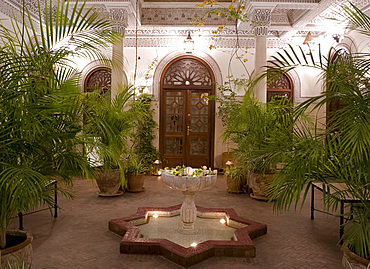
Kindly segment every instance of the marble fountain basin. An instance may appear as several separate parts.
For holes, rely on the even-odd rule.
[[[195,177],[183,176],[181,177],[172,175],[168,173],[164,172],[161,176],[162,177],[162,181],[171,188],[177,190],[184,192],[195,192],[209,189],[214,186],[217,180],[217,174],[213,175],[208,175],[200,177]]]

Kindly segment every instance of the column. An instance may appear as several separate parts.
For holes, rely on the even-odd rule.
[[[271,13],[272,7],[266,8],[253,8],[252,18],[254,22],[255,48],[255,77],[259,76],[266,70],[265,66],[267,65],[267,42],[268,28],[270,24],[271,18]],[[253,92],[255,97],[260,101],[265,103],[266,101],[267,91],[266,78],[257,83],[255,87]]]
[[[127,25],[127,17],[126,10],[121,8],[111,8],[110,12],[112,20],[116,22],[116,29],[122,36],[120,40],[115,44],[113,45],[112,52],[112,56],[111,89],[111,95],[113,99],[117,94],[119,89],[119,85],[123,85],[125,81],[124,80],[125,77],[124,72],[124,59],[123,55],[124,41],[124,37],[125,29]]]
[[[118,92],[119,86],[124,84],[123,56],[123,50],[124,46],[123,37],[122,37],[119,42],[113,45],[112,54],[112,71],[111,76],[112,74],[111,81],[111,96],[112,98],[116,96]]]

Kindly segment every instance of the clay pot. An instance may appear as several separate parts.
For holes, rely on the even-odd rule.
[[[229,176],[223,176],[226,178],[227,188],[227,192],[232,193],[244,193],[245,179],[244,181],[242,177],[236,177],[236,178]]]
[[[96,180],[98,186],[100,191],[98,194],[100,196],[115,196],[123,194],[123,190],[120,190],[121,182],[120,171],[119,169],[115,169],[113,170],[108,172],[104,172],[100,171],[98,174],[98,178]]]
[[[128,174],[127,177],[128,192],[141,192],[145,190],[144,187],[143,187],[146,175],[144,174],[138,175]]]
[[[368,268],[369,264],[370,264],[370,260],[368,260],[357,255],[350,250],[347,246],[343,245],[342,249],[343,253],[342,263],[342,267],[346,269],[364,269]]]
[[[268,193],[268,188],[271,183],[272,183],[275,173],[267,173],[263,174],[259,173],[250,173],[247,180],[248,182],[248,186],[252,189],[252,193],[250,195],[251,197],[256,199],[258,200],[262,200],[266,201],[269,200]]]
[[[31,268],[33,252],[32,245],[33,236],[29,233],[24,231],[7,231],[7,245],[11,245],[1,251],[1,269],[9,269],[8,264],[10,264],[11,268],[18,268],[17,265],[21,266],[24,262],[24,268],[27,269]],[[14,244],[11,243],[14,242]]]

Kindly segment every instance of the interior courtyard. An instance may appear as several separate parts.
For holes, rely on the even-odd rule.
[[[3,268],[87,268],[313,268],[369,268],[370,181],[368,176],[370,164],[369,75],[370,0],[320,0],[221,0],[217,1],[177,0],[104,0],[68,1],[0,0],[1,49],[0,148],[0,245]],[[222,210],[231,210],[247,222],[239,223],[231,215],[225,214],[226,225],[236,230],[245,228],[252,255],[246,255],[248,247],[239,245],[241,231],[210,248],[194,239],[194,246],[172,246],[174,251],[136,231],[140,208],[176,206],[175,213],[161,212],[167,217],[180,216],[182,225],[175,233],[197,234],[199,218],[218,218]],[[5,264],[6,247],[2,243],[7,230],[23,230],[32,235],[32,247],[20,254],[28,263],[22,266],[19,259],[11,257],[12,264]],[[123,227],[132,226],[137,234],[125,254],[124,242],[132,231],[115,232],[109,221],[118,219]],[[348,265],[352,256],[344,258],[343,244],[352,250],[358,248],[365,265]],[[112,185],[108,177],[104,183],[97,182],[105,171],[118,173],[114,191],[103,192],[102,185]],[[139,175],[146,174],[138,189],[129,183],[129,174]],[[257,222],[265,230],[254,233],[247,228],[250,221]],[[147,211],[144,222],[155,221],[153,211]],[[251,179],[254,173],[263,174],[259,179]],[[210,209],[203,216],[200,208]],[[171,178],[165,182],[163,172]],[[210,183],[212,177],[218,180]]]

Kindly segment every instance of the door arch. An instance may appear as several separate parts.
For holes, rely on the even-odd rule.
[[[203,165],[209,166],[213,165],[214,151],[215,107],[215,102],[206,98],[206,96],[215,95],[215,80],[214,75],[210,67],[202,60],[193,56],[188,55],[177,58],[170,62],[162,72],[160,86],[160,130],[159,135],[161,156],[164,161],[166,166],[187,165],[185,166],[199,167]]]

